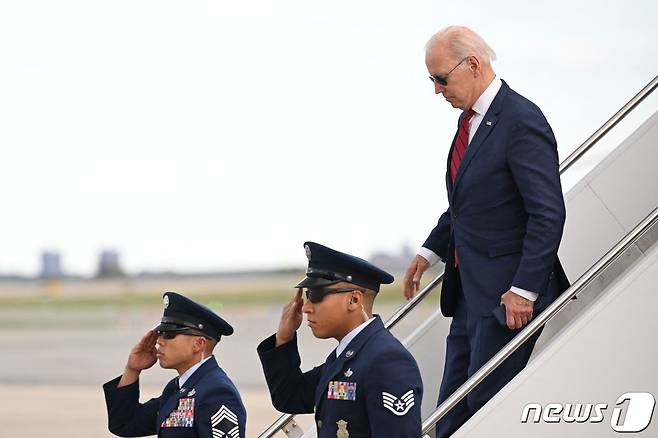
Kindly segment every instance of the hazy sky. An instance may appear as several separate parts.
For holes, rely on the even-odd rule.
[[[450,24],[467,24],[484,36],[499,56],[493,67],[514,89],[539,104],[554,128],[562,159],[658,73],[658,1],[450,2],[426,1],[188,1],[0,0],[0,182],[4,218],[0,230],[0,272],[36,273],[41,249],[60,250],[66,270],[91,275],[100,248],[117,248],[130,272],[151,269],[206,270],[304,264],[303,240],[314,240],[364,257],[379,249],[394,250],[405,243],[420,245],[446,206],[444,178],[446,156],[459,113],[433,92],[424,64],[423,45],[434,32]],[[657,109],[654,98],[645,114]]]

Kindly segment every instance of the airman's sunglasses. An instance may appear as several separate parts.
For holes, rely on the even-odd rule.
[[[203,337],[208,338],[206,335],[200,332],[190,330],[188,331],[159,331],[157,332],[159,336],[160,336],[164,339],[169,340],[173,339],[178,335],[182,335],[199,336]]]
[[[310,288],[305,290],[306,296],[309,301],[314,304],[318,303],[322,301],[325,295],[339,293],[351,292],[357,290],[362,292],[366,292],[362,289],[356,288]]]
[[[433,83],[437,83],[441,85],[442,86],[447,86],[448,84],[448,78],[451,73],[469,57],[464,57],[461,61],[450,70],[447,74],[443,75],[430,75],[429,78]]]

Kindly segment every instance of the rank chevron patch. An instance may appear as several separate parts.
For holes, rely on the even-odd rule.
[[[231,438],[239,438],[240,436],[237,416],[228,408],[224,404],[211,418],[213,438],[222,438],[226,437]]]
[[[409,411],[415,404],[414,395],[413,390],[410,390],[399,398],[391,394],[386,392],[382,392],[383,404],[384,407],[394,414],[398,416],[402,416],[409,412]]]

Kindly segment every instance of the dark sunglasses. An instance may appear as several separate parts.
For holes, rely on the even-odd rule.
[[[448,82],[448,78],[451,73],[469,57],[464,57],[461,61],[450,70],[447,74],[443,75],[430,75],[429,78],[433,83],[437,83],[443,86],[447,86]]]
[[[318,303],[322,301],[325,296],[330,294],[352,292],[356,290],[363,292],[365,292],[364,290],[356,288],[310,288],[306,290],[306,298],[312,303]]]
[[[178,335],[200,336],[203,337],[208,338],[206,335],[199,332],[191,331],[164,331],[160,332],[159,330],[158,335],[160,336],[164,339],[169,340],[173,339]]]

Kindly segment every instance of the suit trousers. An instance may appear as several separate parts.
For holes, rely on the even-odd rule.
[[[482,317],[469,313],[463,296],[460,292],[457,303],[456,312],[451,323],[450,329],[446,342],[446,357],[443,376],[439,394],[438,404],[442,403],[514,337],[521,330],[511,330],[500,326],[493,315]],[[536,342],[541,333],[540,329],[514,352],[437,423],[436,438],[449,437],[517,374],[526,366]]]

